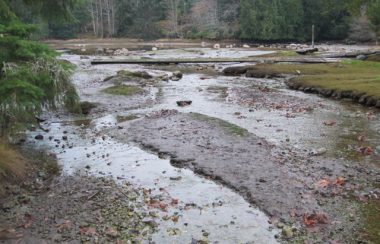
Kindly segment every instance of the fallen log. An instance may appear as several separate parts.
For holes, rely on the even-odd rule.
[[[193,64],[216,63],[270,63],[278,63],[282,62],[289,63],[332,63],[340,61],[336,59],[326,58],[313,57],[303,58],[275,58],[251,57],[249,58],[212,58],[190,59],[96,59],[91,61],[91,65],[114,64],[134,64],[159,65],[182,64]]]

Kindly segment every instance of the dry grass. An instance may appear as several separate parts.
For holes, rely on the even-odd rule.
[[[5,184],[13,181],[16,179],[21,180],[25,178],[28,170],[25,158],[17,151],[5,143],[0,140],[0,196],[4,192],[4,188]]]

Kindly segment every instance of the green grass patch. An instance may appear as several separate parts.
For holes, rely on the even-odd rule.
[[[291,83],[305,87],[309,87],[320,88],[342,92],[350,92],[366,94],[380,100],[380,63],[375,62],[351,60],[340,63],[328,64],[276,64],[270,65],[266,64],[257,66],[260,70],[264,70],[269,73],[297,74],[299,70],[301,75],[291,80]]]
[[[299,54],[294,51],[290,51],[280,50],[282,51],[277,51],[273,53],[266,54],[255,56],[253,57],[280,57],[278,58],[283,57],[295,57],[300,56]]]
[[[236,125],[220,119],[212,117],[207,116],[202,114],[196,113],[191,113],[191,116],[195,119],[201,121],[203,121],[221,128],[226,131],[232,134],[239,136],[244,136],[248,135],[248,131],[247,130]]]
[[[103,92],[105,93],[115,95],[130,96],[143,93],[144,90],[141,88],[136,86],[126,85],[116,85],[118,86],[114,86],[104,89]]]

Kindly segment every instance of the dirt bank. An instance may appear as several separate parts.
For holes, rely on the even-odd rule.
[[[349,209],[345,209],[354,194],[352,189],[360,189],[360,193],[373,191],[371,184],[380,180],[379,172],[369,167],[364,168],[358,165],[349,166],[337,160],[328,160],[321,157],[313,159],[309,157],[303,157],[294,152],[272,148],[268,143],[243,129],[220,120],[197,114],[184,114],[173,112],[159,113],[131,124],[121,133],[114,134],[119,140],[137,142],[145,148],[156,152],[161,155],[170,155],[172,164],[178,167],[186,167],[229,186],[241,194],[250,202],[266,212],[271,216],[274,223],[282,222],[293,227],[308,226],[308,218],[318,230],[315,234],[318,241],[337,240],[343,240],[347,242],[359,240],[360,218],[353,219],[349,216],[360,216],[360,211],[353,206]],[[297,235],[303,236],[302,231],[302,227]]]

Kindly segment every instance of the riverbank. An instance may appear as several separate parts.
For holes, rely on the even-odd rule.
[[[233,67],[225,69],[224,73],[228,75],[237,75],[244,74],[248,77],[256,78],[287,77],[287,84],[289,88],[309,93],[317,93],[327,97],[331,97],[337,99],[349,99],[369,107],[374,106],[380,108],[380,63],[371,61],[345,60],[344,61],[330,64],[261,64],[253,66],[237,67]]]

